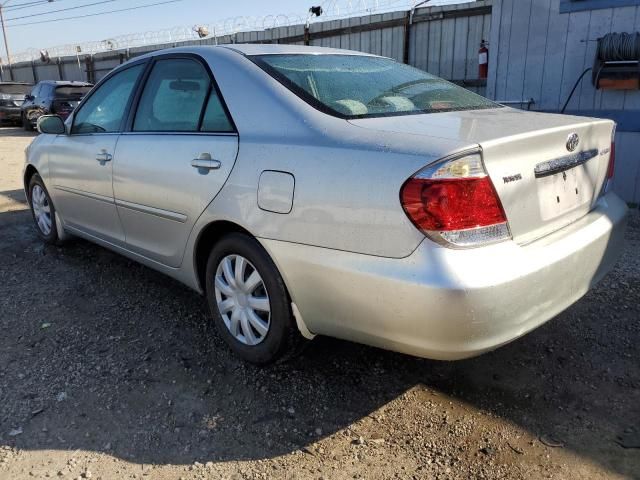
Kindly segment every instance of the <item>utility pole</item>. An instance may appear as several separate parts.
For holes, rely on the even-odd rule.
[[[8,62],[10,80],[13,80],[13,73],[11,67],[11,60],[7,38],[3,12],[5,4],[11,0],[7,0],[0,4],[0,24],[1,24],[4,41],[7,58],[7,64]]]
[[[7,57],[7,62],[9,69],[10,80],[13,80],[12,63],[8,44],[7,39],[6,29],[4,19],[4,9],[5,5],[13,0],[5,0],[4,2],[0,2],[0,23],[2,30],[5,48],[6,53]],[[51,3],[55,0],[43,0],[42,4],[43,3]]]

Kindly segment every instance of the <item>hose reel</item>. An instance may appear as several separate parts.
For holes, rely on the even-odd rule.
[[[623,90],[640,88],[640,33],[610,33],[598,39],[598,43],[592,73],[592,82],[596,89],[614,89]]]

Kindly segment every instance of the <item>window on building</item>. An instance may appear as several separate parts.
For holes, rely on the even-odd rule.
[[[560,13],[567,13],[590,10],[640,5],[640,0],[560,0],[560,5],[559,9]]]

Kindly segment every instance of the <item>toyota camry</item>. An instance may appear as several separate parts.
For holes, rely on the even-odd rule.
[[[316,335],[326,335],[434,359],[460,359],[486,352],[526,334],[572,305],[611,269],[622,249],[627,206],[609,189],[614,169],[614,121],[522,111],[502,106],[430,74],[387,58],[344,50],[284,45],[228,45],[212,47],[186,47],[149,53],[119,66],[95,86],[65,122],[53,114],[38,119],[39,135],[26,151],[24,184],[38,234],[46,243],[59,244],[72,235],[87,239],[162,272],[206,295],[213,321],[226,342],[242,359],[262,365],[287,358]]]

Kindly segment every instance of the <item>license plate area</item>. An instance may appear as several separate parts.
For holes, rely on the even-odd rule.
[[[589,187],[590,181],[587,171],[583,165],[578,166],[552,175],[545,176],[537,179],[538,189],[538,196],[540,203],[541,218],[546,221],[561,216],[586,204],[590,204],[592,197],[592,192]]]

